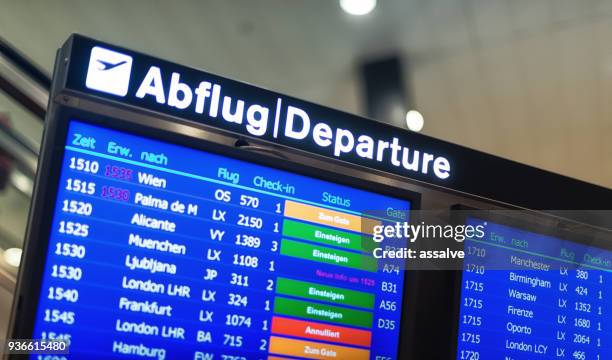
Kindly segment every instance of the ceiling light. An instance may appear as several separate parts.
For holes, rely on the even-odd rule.
[[[406,124],[409,130],[417,132],[421,131],[424,125],[424,119],[421,113],[415,110],[411,110],[406,113]]]
[[[32,196],[33,186],[33,181],[28,177],[21,172],[17,170],[13,170],[11,173],[10,178],[11,183],[15,186],[15,188],[24,194],[30,197]]]
[[[352,15],[359,16],[365,15],[373,11],[377,4],[377,0],[340,0],[340,5],[343,10],[347,13]]]
[[[10,248],[6,250],[5,250],[3,254],[3,257],[6,263],[14,267],[19,267],[22,253],[22,249],[18,248]]]

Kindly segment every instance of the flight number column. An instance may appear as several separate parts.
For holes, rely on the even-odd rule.
[[[213,282],[222,281],[229,286],[226,297],[221,299],[229,309],[210,307],[201,310],[198,319],[205,324],[218,322],[221,315],[225,328],[221,345],[233,351],[256,349],[263,355],[268,349],[277,268],[276,255],[280,250],[282,215],[283,210],[282,199],[252,191],[220,185],[214,191],[214,198],[218,204],[212,207],[209,219],[213,221],[208,232],[212,243],[204,249],[207,262],[205,270],[204,280]],[[205,330],[197,330],[197,342],[210,342],[216,333]],[[211,298],[204,288],[201,301],[213,303],[220,300]]]

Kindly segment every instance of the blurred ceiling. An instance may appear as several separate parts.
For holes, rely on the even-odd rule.
[[[253,0],[217,1],[192,0],[160,1],[0,0],[0,35],[51,73],[55,51],[71,33],[77,32],[158,56],[354,113],[363,113],[358,65],[361,61],[398,52],[404,56],[417,109],[425,115],[425,134],[612,188],[612,101],[612,10],[612,1],[540,0],[381,0],[374,12],[363,17],[352,17],[343,13],[335,0]],[[24,130],[39,134],[34,126],[23,126]]]

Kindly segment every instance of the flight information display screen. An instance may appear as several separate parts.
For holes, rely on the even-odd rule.
[[[457,359],[477,360],[482,359],[560,359],[597,360],[612,359],[612,252],[595,247],[470,217],[467,222],[472,225],[485,225],[485,236],[481,239],[468,239],[465,243],[465,254],[461,293]]]
[[[409,210],[410,200],[396,198],[227,157],[96,126],[73,120],[69,125],[52,224],[38,304],[33,338],[58,338],[70,341],[70,354],[87,359],[118,357],[166,359],[259,359],[270,358],[380,359],[397,358],[404,276],[402,271],[381,270],[371,253],[371,237],[364,233],[364,224],[386,220],[365,218],[364,211],[376,209]]]

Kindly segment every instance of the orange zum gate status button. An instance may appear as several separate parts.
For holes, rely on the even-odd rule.
[[[329,209],[286,200],[285,203],[284,216],[304,221],[321,224],[338,228],[350,230],[364,233],[371,234],[373,226],[382,224],[380,221],[362,217],[355,215]]]
[[[369,350],[353,348],[322,343],[290,339],[272,336],[270,342],[269,352],[275,354],[302,357],[313,359],[326,359],[369,360]]]

